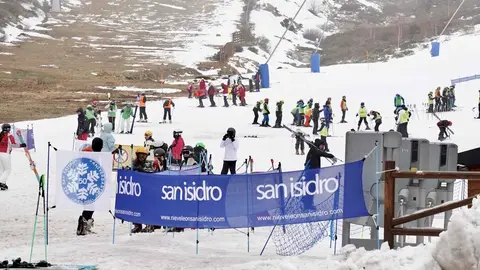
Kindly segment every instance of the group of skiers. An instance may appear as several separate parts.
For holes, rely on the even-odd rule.
[[[435,93],[431,91],[428,94],[427,105],[428,103],[427,113],[442,112],[450,111],[456,107],[455,102],[455,85],[451,85],[450,87],[444,87],[442,91],[440,86],[436,88]]]

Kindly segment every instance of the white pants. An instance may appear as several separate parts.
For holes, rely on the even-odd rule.
[[[6,184],[8,178],[11,172],[11,155],[7,153],[0,153],[0,183]]]
[[[125,132],[129,132],[131,127],[131,123],[130,118],[126,119],[123,119],[121,116],[120,119],[120,127],[119,131],[122,132],[122,131]]]

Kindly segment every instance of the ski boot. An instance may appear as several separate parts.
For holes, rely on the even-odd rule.
[[[87,222],[83,216],[79,216],[77,227],[77,236],[84,235],[86,235],[87,231]]]
[[[296,155],[299,155],[299,150],[296,150]]]
[[[371,130],[369,126],[367,126],[365,130]]]
[[[7,190],[8,190],[8,186],[6,184],[2,183],[0,183],[0,190],[4,191]]]
[[[172,124],[172,120],[169,120],[169,123]]]
[[[141,232],[144,233],[150,233],[154,232],[155,229],[153,225],[146,225],[144,229],[143,228]]]
[[[134,228],[132,229],[132,233],[138,233],[142,232],[142,224],[134,224]]]
[[[305,155],[305,153],[302,149],[301,154],[301,155]]]

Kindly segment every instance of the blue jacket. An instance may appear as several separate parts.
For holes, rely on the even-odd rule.
[[[113,135],[112,134],[112,129],[113,127],[111,123],[105,123],[103,126],[103,130],[100,137],[103,141],[103,145],[102,152],[111,152],[115,150],[116,149],[115,144],[115,139]]]
[[[326,105],[323,106],[324,118],[326,119],[330,119],[331,117],[331,113],[330,108]]]

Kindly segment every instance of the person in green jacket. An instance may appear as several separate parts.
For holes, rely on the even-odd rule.
[[[107,104],[108,110],[108,122],[111,123],[112,123],[112,132],[116,131],[115,130],[115,126],[117,111],[117,105],[116,105],[114,100],[111,100],[109,104],[108,106]]]
[[[85,113],[85,116],[87,120],[87,124],[89,128],[88,127],[89,132],[89,136],[92,137],[95,135],[96,119],[96,115],[93,107],[91,106],[93,105],[87,105]]]
[[[125,133],[129,134],[130,132],[131,122],[131,118],[133,115],[133,111],[132,106],[131,104],[127,104],[121,111],[120,128],[120,133]]]

